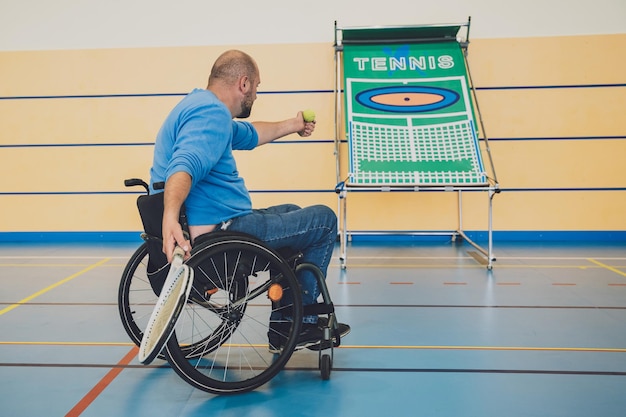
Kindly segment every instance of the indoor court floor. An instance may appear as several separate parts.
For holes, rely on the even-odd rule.
[[[490,272],[471,255],[476,250],[464,243],[438,242],[357,242],[349,246],[347,270],[340,269],[336,251],[327,279],[339,321],[351,324],[352,331],[334,351],[334,364],[329,381],[321,380],[316,351],[296,351],[285,369],[269,383],[250,393],[225,396],[210,395],[187,384],[163,361],[157,359],[149,366],[141,365],[119,319],[116,301],[117,288],[124,265],[140,242],[111,244],[0,244],[0,417],[105,416],[109,417],[236,416],[270,417],[329,416],[347,417],[390,416],[498,416],[624,417],[626,413],[626,245],[536,244],[496,243],[494,268]]]

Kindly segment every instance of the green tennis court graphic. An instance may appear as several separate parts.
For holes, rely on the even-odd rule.
[[[378,45],[344,45],[344,76],[346,117],[350,154],[349,183],[353,185],[485,185],[487,180],[479,149],[473,110],[462,52],[457,42],[437,42],[433,43]]]

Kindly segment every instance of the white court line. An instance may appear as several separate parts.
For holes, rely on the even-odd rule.
[[[473,257],[469,256],[430,257],[432,256],[414,257],[408,256],[404,257],[400,256],[351,256],[350,259],[426,259],[424,260],[443,259],[447,260],[456,259],[474,259]],[[499,261],[504,259],[509,260],[588,260],[589,256],[571,257],[529,257],[496,256]],[[626,257],[593,257],[593,259],[602,260],[626,260]]]
[[[350,259],[362,259],[406,260],[447,260],[470,259],[475,259],[470,256],[351,256]],[[131,255],[127,256],[78,256],[65,255],[63,256],[0,256],[0,260],[31,259],[83,259],[100,259],[104,257],[112,259],[117,259],[130,260]],[[497,256],[497,260],[589,260],[589,256],[583,256],[569,257],[565,256],[557,257],[553,256],[549,257],[531,256],[522,257],[508,256]],[[626,260],[626,257],[593,257],[593,259],[600,260]],[[339,259],[339,256],[333,256],[332,259]]]
[[[6,259],[10,260],[17,259],[49,259],[47,260],[54,259],[100,259],[104,257],[111,259],[124,259],[129,260],[131,257],[131,255],[127,256],[70,256],[67,255],[63,256],[0,256],[0,260]]]

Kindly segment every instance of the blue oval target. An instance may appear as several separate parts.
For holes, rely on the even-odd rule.
[[[355,96],[355,100],[363,106],[377,110],[390,112],[403,113],[426,112],[441,109],[456,103],[459,99],[459,94],[454,91],[446,89],[434,87],[412,86],[392,86],[388,87],[383,87],[362,91]]]

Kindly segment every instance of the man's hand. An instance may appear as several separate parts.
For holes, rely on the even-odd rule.
[[[163,245],[163,251],[167,257],[169,263],[172,259],[175,245],[181,246],[185,253],[185,260],[190,256],[191,245],[184,235],[179,221],[180,211],[191,187],[191,177],[186,173],[181,171],[170,176],[166,182],[164,193],[164,209],[162,225]]]
[[[163,251],[167,257],[169,263],[171,263],[173,257],[173,253],[176,245],[180,246],[185,251],[185,259],[189,258],[190,255],[191,245],[189,241],[185,239],[181,226],[177,218],[163,217]]]
[[[301,128],[297,130],[298,135],[302,137],[310,137],[313,132],[315,128],[315,120],[314,120],[310,122],[305,122],[303,116],[302,112],[300,111],[295,118],[302,122],[301,123]]]
[[[303,136],[301,137],[305,138],[312,135],[314,130],[315,130],[315,119],[311,122],[305,122],[303,117],[302,116],[302,112],[300,111],[296,117],[296,119],[300,120],[302,124],[302,126],[298,131],[298,135]]]

